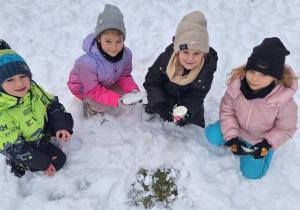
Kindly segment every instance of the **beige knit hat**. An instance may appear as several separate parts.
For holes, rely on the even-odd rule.
[[[189,49],[198,50],[202,52],[207,53],[209,52],[209,40],[207,28],[207,21],[204,15],[199,11],[195,11],[185,16],[182,20],[178,25],[176,32],[174,44],[174,53],[178,53],[180,50],[184,50]]]

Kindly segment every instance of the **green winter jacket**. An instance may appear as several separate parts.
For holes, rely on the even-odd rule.
[[[55,99],[58,101],[54,96],[49,94],[40,87],[38,87],[35,82],[31,82],[31,86],[25,97],[20,98],[12,96],[2,92],[0,92],[0,152],[9,159],[12,159],[27,166],[40,170],[46,170],[50,165],[52,160],[50,156],[44,153],[45,149],[48,145],[50,140],[51,134],[48,124],[48,119],[47,108],[50,104],[54,104]],[[49,136],[48,139],[44,137]],[[71,129],[67,129],[72,131],[72,126]],[[61,111],[60,109],[57,113]]]

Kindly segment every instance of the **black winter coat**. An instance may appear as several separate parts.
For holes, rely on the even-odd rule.
[[[204,111],[204,106],[203,108],[204,99],[211,87],[213,79],[213,75],[217,68],[217,62],[218,58],[217,53],[214,49],[210,47],[210,49],[206,56],[204,64],[199,74],[194,81],[186,85],[179,85],[175,83],[171,82],[166,72],[166,68],[173,53],[173,43],[164,50],[166,51],[160,54],[160,55],[151,67],[149,68],[145,78],[144,87],[147,92],[148,104],[145,111],[152,112],[156,112],[155,107],[158,103],[166,102],[172,111],[174,105],[183,106],[187,107],[188,111],[191,114],[189,123],[195,124],[201,127],[205,128]]]

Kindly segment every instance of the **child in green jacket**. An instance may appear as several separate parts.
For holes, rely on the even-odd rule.
[[[62,104],[59,103],[58,98],[51,95],[46,92],[32,80],[32,74],[24,59],[15,52],[10,47],[4,40],[0,40],[0,134],[0,153],[6,156],[6,163],[11,166],[11,172],[18,177],[22,177],[26,170],[35,171],[43,171],[44,175],[53,176],[55,172],[61,169],[66,161],[66,155],[57,147],[50,142],[51,136],[54,136],[61,141],[68,142],[71,137],[73,125],[72,115],[66,112]]]

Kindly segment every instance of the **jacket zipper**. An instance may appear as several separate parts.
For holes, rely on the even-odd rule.
[[[246,127],[246,131],[248,129],[250,122],[251,117],[252,115],[254,104],[255,103],[250,102],[250,106],[249,111],[247,115]]]

